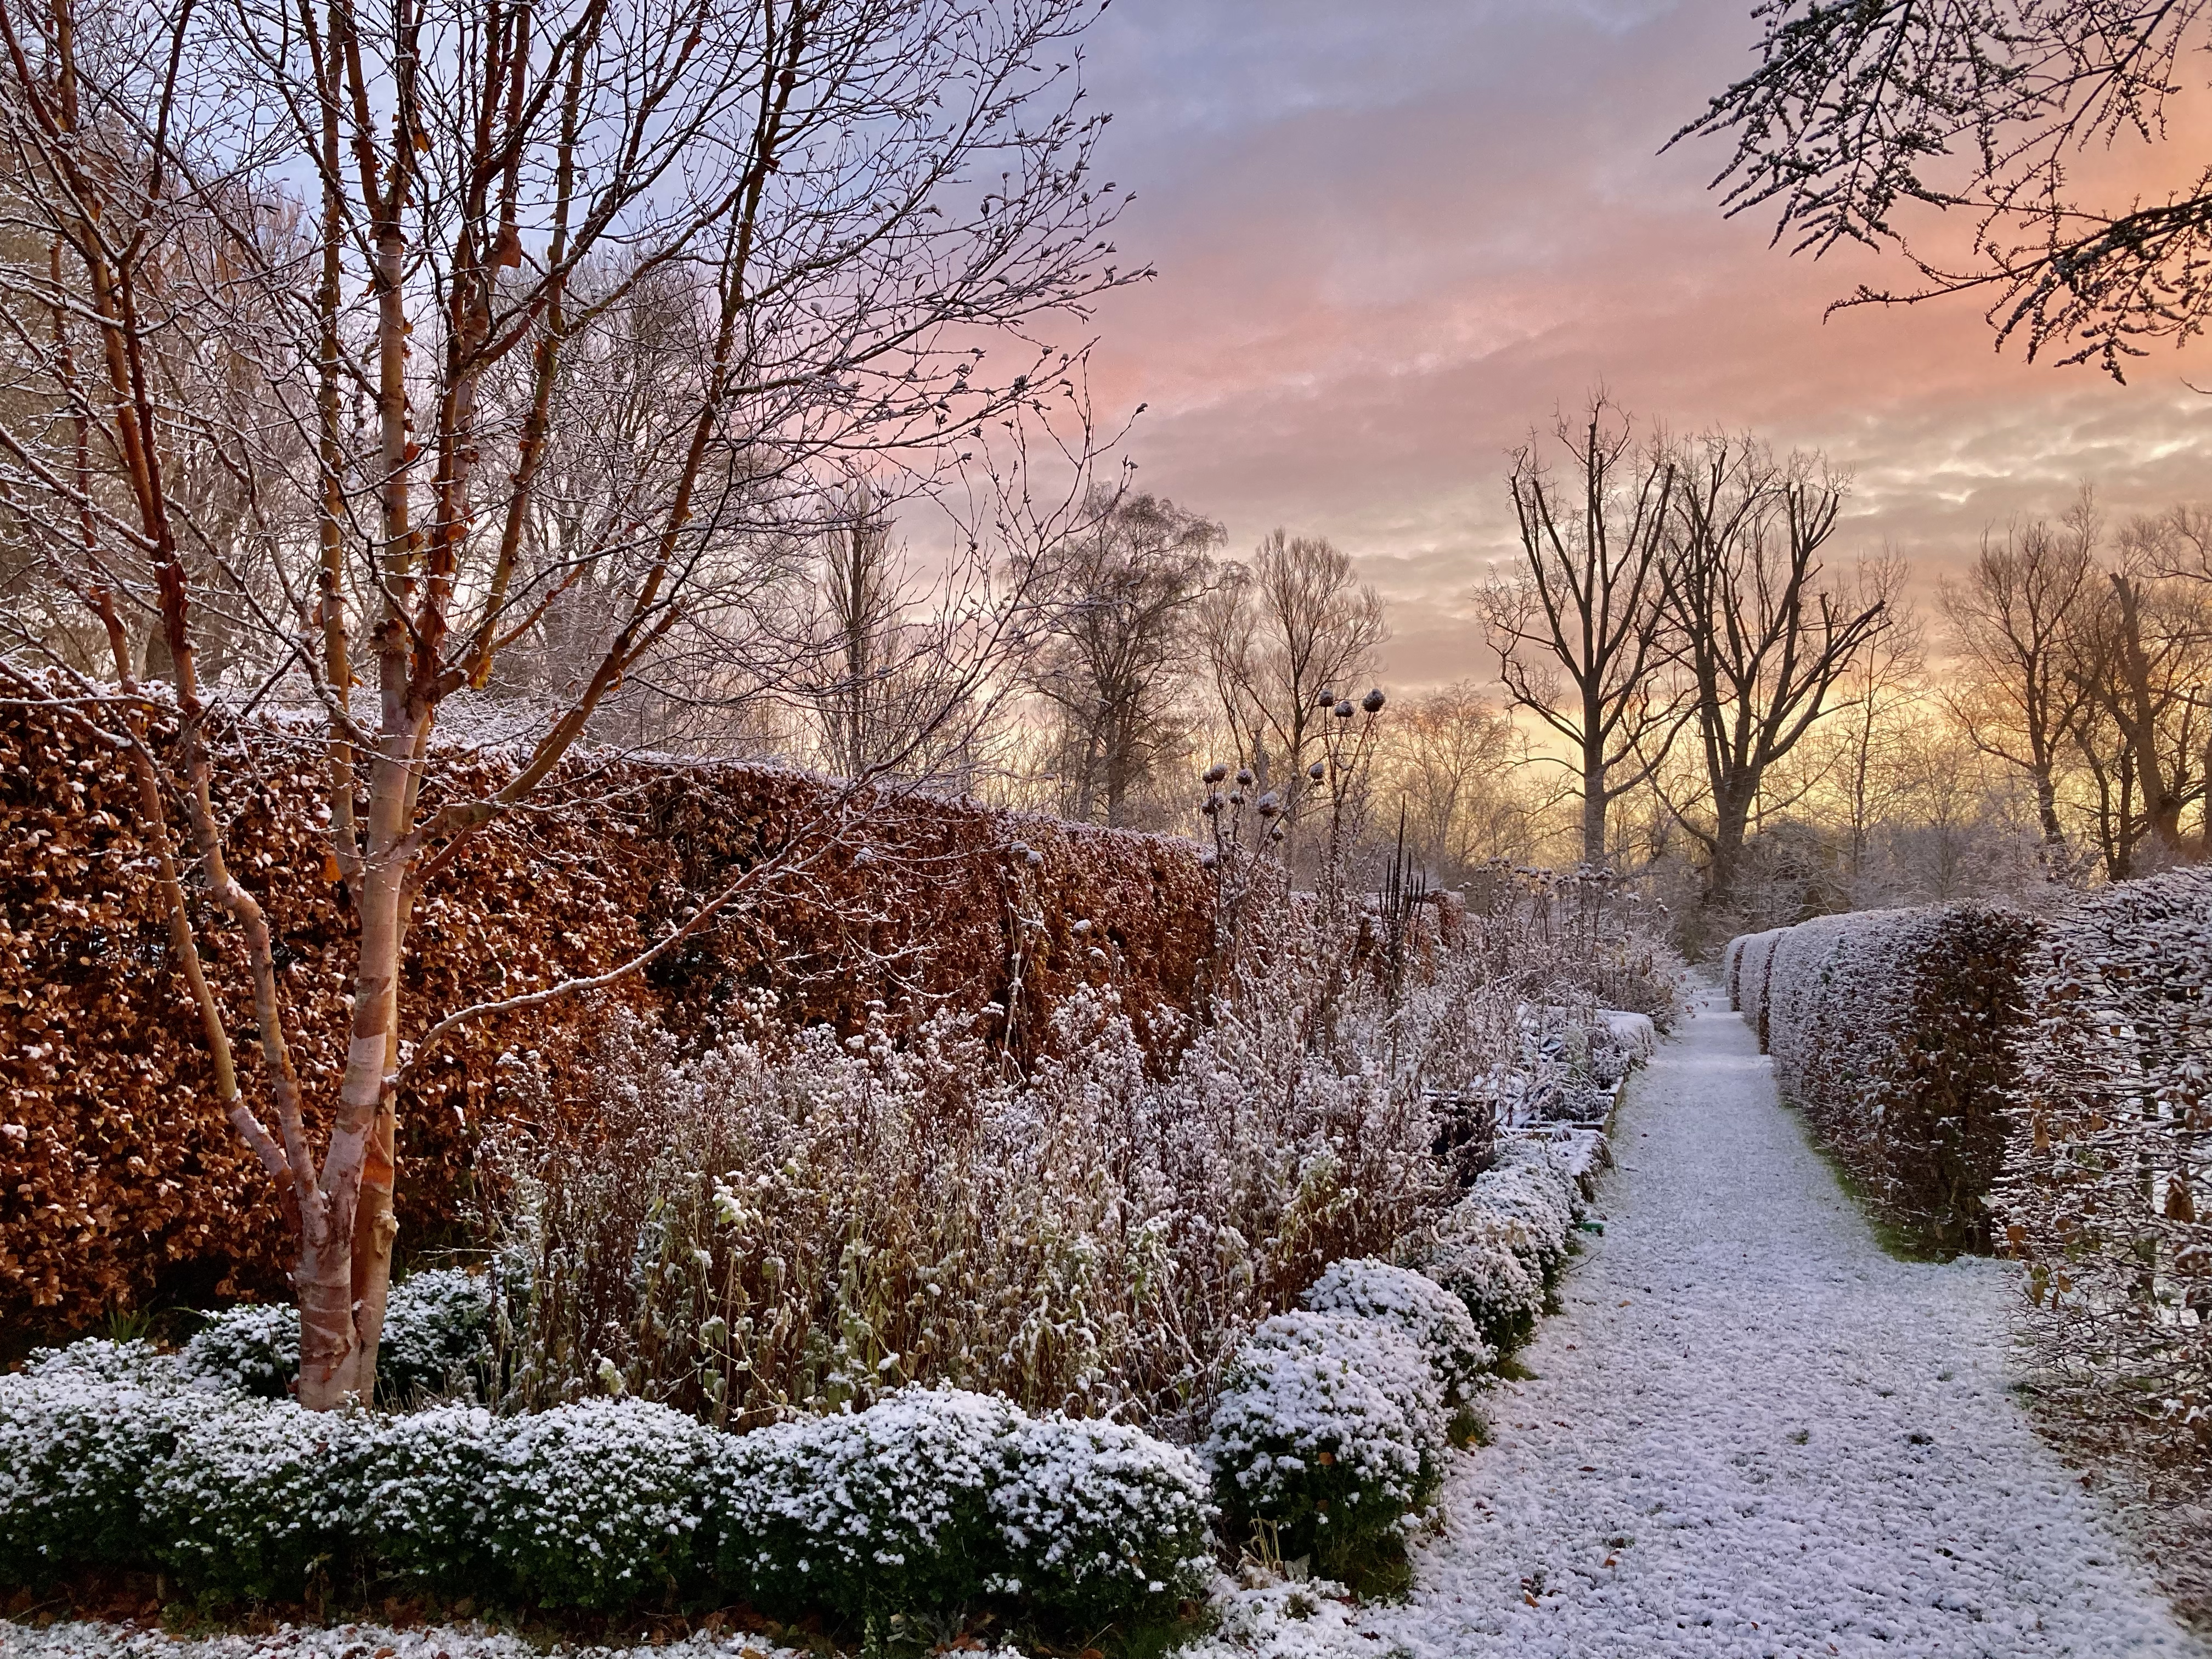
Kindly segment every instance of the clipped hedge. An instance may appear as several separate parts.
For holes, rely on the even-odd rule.
[[[1011,1601],[1074,1628],[1173,1613],[1209,1576],[1211,1510],[1204,1474],[1191,1455],[1122,1425],[1024,1415],[1001,1399],[909,1388],[868,1411],[730,1437],[656,1404],[604,1399],[510,1419],[460,1405],[404,1415],[322,1413],[210,1386],[142,1345],[82,1344],[0,1380],[0,1586],[36,1585],[82,1568],[163,1570],[185,1593],[212,1603],[301,1599],[310,1589],[398,1589],[470,1595],[486,1604],[612,1611],[739,1599],[781,1611],[866,1620]]]
[[[2212,869],[2192,868],[2106,887],[2085,896],[2049,925],[2026,990],[2027,1018],[2011,1032],[2018,1066],[2015,1128],[1995,1205],[2009,1253],[2027,1262],[2027,1338],[2043,1382],[2094,1408],[2119,1407],[2180,1455],[2212,1453]]]
[[[290,1246],[272,1186],[216,1104],[203,1039],[176,972],[127,767],[50,709],[0,708],[0,1328],[56,1334],[156,1292],[191,1301],[283,1290]],[[1018,1053],[1042,1045],[1059,1006],[1085,986],[1109,982],[1133,1013],[1187,1009],[1211,933],[1212,881],[1188,840],[1096,829],[922,795],[867,796],[847,809],[843,837],[798,890],[764,899],[605,994],[686,1033],[713,1024],[734,996],[774,993],[790,1023],[861,1030],[871,1005],[976,1012],[1012,1004]],[[703,895],[787,842],[832,796],[824,781],[791,771],[731,763],[666,763],[581,757],[548,787],[542,806],[481,834],[420,900],[402,969],[403,1037],[417,1036],[428,1018],[489,997],[606,969],[633,955]],[[344,1051],[353,920],[344,890],[326,878],[321,745],[310,737],[256,726],[218,733],[217,813],[229,823],[233,868],[264,905],[290,998],[287,1031],[308,1098],[311,1134],[325,1131]],[[418,1240],[456,1222],[471,1149],[523,1096],[576,1111],[596,1032],[574,1005],[502,1015],[459,1032],[400,1097],[402,1228]],[[205,906],[195,918],[210,977],[239,1034],[253,1008],[238,931]],[[516,763],[506,751],[450,750],[439,755],[426,798],[495,788]],[[270,1119],[262,1068],[241,1043],[241,1083],[254,1109]],[[1012,916],[1033,916],[1014,998]]]
[[[1882,1218],[1937,1253],[1990,1253],[1994,1244],[1986,1199],[2002,1166],[2009,1100],[2019,1067],[2011,1040],[2021,1020],[2038,927],[2033,917],[2006,907],[1972,902],[1825,917],[1745,941],[1741,971],[1761,973],[1756,1015],[1783,1098],[1802,1112],[1815,1134],[1855,1177]],[[1754,1018],[1753,998],[1745,995],[1745,1018]]]

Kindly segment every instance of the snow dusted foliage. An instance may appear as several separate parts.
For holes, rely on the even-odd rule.
[[[243,1304],[219,1314],[181,1348],[176,1359],[185,1376],[216,1387],[230,1388],[269,1400],[284,1397],[297,1376],[299,1365],[299,1316],[295,1304]]]
[[[1729,941],[1723,950],[1721,969],[1722,978],[1731,1011],[1739,1011],[1742,1008],[1739,973],[1743,951],[1748,936],[1738,935]]]
[[[1525,1342],[1545,1309],[1549,1281],[1565,1262],[1583,1206],[1581,1176],[1600,1146],[1595,1135],[1559,1146],[1535,1135],[1503,1140],[1492,1167],[1478,1176],[1465,1196],[1425,1231],[1407,1239],[1402,1254],[1413,1267],[1462,1302],[1486,1343],[1502,1353]]]
[[[2171,1451],[2200,1457],[2212,1449],[2212,872],[2196,867],[2110,886],[2082,898],[2049,926],[2028,988],[2028,1021],[2019,1029],[2015,1126],[1996,1206],[2010,1253],[2027,1261],[2028,1346],[2045,1382],[2084,1407],[2147,1423]]]
[[[1303,1304],[1312,1312],[1353,1316],[1393,1326],[1412,1339],[1431,1366],[1448,1404],[1466,1404],[1497,1358],[1497,1352],[1477,1328],[1462,1300],[1423,1273],[1370,1258],[1336,1261],[1303,1294]]]
[[[1200,1449],[1232,1540],[1259,1522],[1273,1528],[1283,1556],[1310,1555],[1325,1571],[1338,1567],[1393,1534],[1407,1513],[1427,1502],[1437,1483],[1447,1444],[1442,1394],[1427,1362],[1412,1339],[1381,1322],[1308,1313],[1276,1316],[1261,1324],[1227,1369],[1208,1437]]]
[[[486,1188],[501,1194],[501,1261],[520,1264],[527,1287],[501,1358],[518,1407],[597,1393],[602,1358],[629,1391],[734,1429],[868,1404],[915,1382],[1000,1394],[1026,1409],[1155,1422],[1200,1407],[1240,1334],[1340,1256],[1384,1252],[1444,1195],[1425,1082],[1453,1077],[1460,1031],[1484,999],[1463,987],[1458,1014],[1443,999],[1408,998],[1393,1069],[1387,1012],[1356,1000],[1340,1012],[1338,1045],[1309,1045],[1288,994],[1261,989],[1187,1041],[1164,1076],[1124,1014],[1104,999],[1076,999],[1062,1013],[1060,1051],[1024,1079],[1008,1077],[989,1041],[964,1022],[939,1021],[910,1039],[884,1030],[848,1043],[826,1029],[729,1043],[696,1059],[635,1028],[615,1036],[604,1068],[609,1141],[587,1147],[497,1146],[486,1158]]]
[[[474,1392],[491,1357],[491,1279],[457,1268],[416,1273],[392,1286],[378,1358],[378,1390],[380,1399],[401,1401],[422,1393]],[[298,1311],[291,1304],[255,1304],[233,1308],[218,1316],[180,1349],[177,1361],[187,1377],[270,1399],[285,1397],[297,1376],[299,1362]]]
[[[1213,1571],[1211,1526],[1214,1513],[1203,1470],[1192,1455],[1127,1425],[1055,1415],[1023,1424],[1012,1443],[1007,1474],[990,1492],[991,1512],[1008,1556],[1007,1584],[1030,1601],[1089,1627],[1127,1615],[1170,1612],[1183,1599],[1202,1595]]]
[[[370,1420],[359,1413],[307,1412],[289,1401],[270,1402],[228,1393],[184,1396],[188,1409],[169,1414],[174,1438],[168,1454],[145,1468],[139,1494],[154,1559],[195,1594],[216,1601],[296,1600],[319,1573],[343,1574],[359,1535],[363,1476],[372,1441]]]
[[[1502,1353],[1525,1343],[1544,1310],[1547,1293],[1540,1275],[1528,1266],[1515,1244],[1522,1234],[1518,1224],[1471,1198],[1454,1206],[1439,1220],[1431,1236],[1413,1247],[1413,1260],[1424,1274],[1461,1299],[1486,1343]]]
[[[0,1584],[38,1583],[54,1574],[94,1564],[143,1568],[154,1563],[139,1498],[141,1476],[174,1446],[175,1372],[141,1344],[84,1343],[38,1359],[24,1372],[0,1376]]]
[[[2003,1159],[2006,1110],[2016,1066],[2009,1039],[2022,1014],[2022,981],[2038,928],[2031,916],[2003,906],[1959,903],[1913,909],[1863,912],[1820,918],[1779,933],[1765,973],[1765,1039],[1783,1098],[1802,1112],[1817,1135],[1850,1171],[1886,1218],[1939,1252],[1987,1251],[1991,1245],[1984,1200]]]
[[[1786,929],[1777,928],[1743,937],[1735,956],[1735,978],[1732,986],[1732,1005],[1740,1010],[1759,1038],[1761,1052],[1766,1052],[1766,1002],[1769,972],[1776,945]]]
[[[1208,1565],[1205,1483],[1188,1454],[1123,1426],[1054,1418],[1030,1420],[1004,1400],[960,1390],[911,1388],[861,1412],[781,1425],[726,1441],[718,1475],[719,1572],[723,1584],[762,1607],[793,1612],[823,1607],[853,1619],[962,1607],[989,1596],[1022,1595],[1042,1606],[1079,1617],[1108,1619],[1177,1601],[1201,1588]]]
[[[515,1419],[493,1419],[478,1408],[455,1407],[386,1420],[374,1447],[374,1483],[367,1495],[363,1528],[384,1563],[411,1578],[448,1573],[452,1586],[541,1605],[607,1610],[660,1599],[665,1590],[686,1585],[705,1565],[700,1534],[721,1441],[714,1433],[680,1413],[639,1401],[600,1399]],[[473,1564],[465,1577],[453,1572],[457,1553]]]

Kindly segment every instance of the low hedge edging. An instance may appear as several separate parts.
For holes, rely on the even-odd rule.
[[[0,1584],[35,1584],[82,1568],[163,1571],[188,1595],[210,1603],[301,1599],[319,1583],[467,1594],[485,1603],[603,1610],[731,1601],[866,1619],[1019,1596],[1048,1612],[1097,1622],[1164,1616],[1206,1586],[1210,1510],[1204,1476],[1189,1453],[1120,1425],[1024,1415],[1003,1400],[910,1388],[866,1412],[730,1437],[656,1404],[604,1399],[510,1419],[460,1406],[397,1416],[308,1413],[292,1404],[196,1386],[166,1357],[91,1344],[90,1364],[63,1364],[69,1352],[0,1382]]]

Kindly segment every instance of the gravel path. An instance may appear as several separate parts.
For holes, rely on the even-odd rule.
[[[1631,1089],[1613,1142],[1620,1167],[1600,1199],[1606,1230],[1564,1282],[1565,1313],[1545,1322],[1522,1360],[1537,1376],[1493,1395],[1495,1443],[1465,1459],[1446,1492],[1447,1528],[1419,1552],[1412,1604],[1360,1622],[1419,1654],[1650,1659],[1664,1655],[2027,1659],[2031,1656],[2200,1655],[2075,1481],[2033,1434],[2006,1383],[2007,1270],[1986,1260],[1927,1266],[1890,1259],[1775,1096],[1768,1062],[1725,1001],[1705,1000]]]

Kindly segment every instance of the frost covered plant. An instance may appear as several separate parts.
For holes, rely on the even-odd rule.
[[[1423,1273],[1368,1257],[1334,1263],[1301,1297],[1305,1307],[1315,1313],[1351,1316],[1379,1322],[1399,1330],[1414,1342],[1431,1365],[1448,1404],[1468,1404],[1498,1357],[1496,1348],[1484,1339],[1462,1300]]]
[[[439,1269],[415,1273],[392,1286],[378,1359],[378,1392],[380,1401],[403,1401],[424,1394],[477,1388],[491,1358],[491,1279],[458,1269]],[[181,1348],[177,1361],[187,1377],[272,1400],[286,1397],[299,1373],[299,1316],[295,1305],[258,1304],[236,1307],[219,1315]]]
[[[1285,1556],[1310,1555],[1323,1570],[1335,1571],[1393,1537],[1404,1516],[1427,1502],[1440,1475],[1445,1431],[1440,1390],[1425,1359],[1409,1337],[1380,1322],[1304,1313],[1267,1321],[1239,1351],[1227,1372],[1201,1456],[1212,1472],[1215,1495],[1233,1536],[1260,1521],[1273,1526]]]
[[[1101,1623],[1170,1613],[1182,1600],[1202,1595],[1212,1571],[1210,1524],[1213,1511],[1204,1473],[1192,1455],[1127,1425],[1055,1415],[1023,1424],[1009,1445],[1006,1465],[989,1495],[989,1509],[1008,1558],[1003,1591],[1018,1594],[1053,1613],[1094,1630]]]
[[[1022,1418],[1005,1400],[963,1391],[914,1389],[896,1394],[864,1412],[795,1422],[751,1432],[726,1443],[718,1475],[718,1573],[723,1583],[765,1609],[794,1612],[823,1607],[849,1617],[882,1617],[896,1612],[956,1608],[971,1602],[1006,1570],[988,1498]]]
[[[1472,1198],[1459,1204],[1440,1218],[1431,1234],[1415,1246],[1413,1257],[1423,1273],[1460,1300],[1485,1342],[1501,1354],[1526,1342],[1545,1308],[1546,1291],[1539,1273],[1529,1267],[1516,1243],[1523,1235],[1519,1224]]]
[[[1562,1267],[1568,1255],[1580,1201],[1574,1179],[1543,1142],[1506,1141],[1494,1166],[1477,1178],[1462,1204],[1483,1210],[1504,1222],[1514,1252],[1540,1282],[1548,1285]]]
[[[702,1577],[709,1552],[703,1532],[722,1439],[686,1416],[645,1402],[601,1399],[516,1419],[496,1419],[480,1408],[455,1406],[388,1419],[376,1428],[362,1525],[385,1570],[413,1581],[489,1599],[599,1610],[653,1603]]]
[[[848,1618],[875,1620],[899,1612],[953,1610],[973,1603],[1015,1577],[991,1501],[1024,1422],[1019,1411],[1001,1399],[953,1389],[916,1389],[893,1395],[867,1410],[758,1430],[726,1443],[720,1474],[718,1574],[725,1585],[765,1608],[793,1612],[825,1607]]]
[[[140,1498],[142,1475],[173,1449],[180,1414],[211,1408],[211,1397],[179,1401],[174,1368],[143,1345],[101,1342],[40,1356],[24,1373],[0,1376],[0,1584],[33,1583],[82,1566],[148,1567],[155,1561]]]
[[[319,1580],[351,1571],[364,1469],[372,1442],[369,1419],[357,1413],[309,1413],[289,1402],[269,1402],[235,1394],[175,1395],[185,1408],[171,1417],[174,1437],[167,1454],[146,1466],[140,1491],[153,1558],[187,1588],[210,1601],[298,1600]]]

